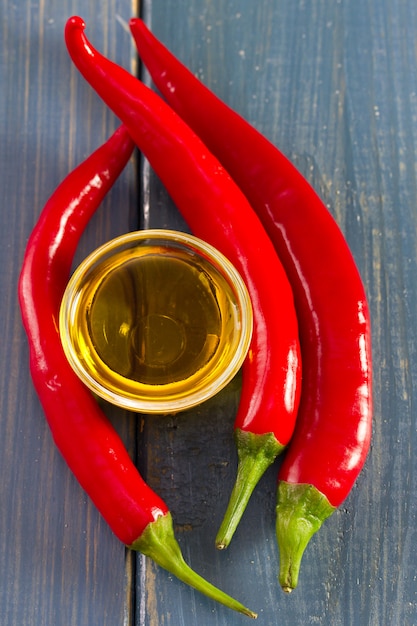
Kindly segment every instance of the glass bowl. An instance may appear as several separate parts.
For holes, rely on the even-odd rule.
[[[80,378],[94,393],[108,401],[126,409],[143,413],[172,413],[190,408],[208,399],[225,387],[238,371],[248,351],[252,332],[252,307],[245,284],[234,266],[215,248],[194,236],[177,231],[157,229],[132,232],[112,240],[91,253],[74,272],[64,293],[60,311],[60,335],[65,353],[72,367]]]

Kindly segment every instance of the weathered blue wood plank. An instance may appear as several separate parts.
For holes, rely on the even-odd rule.
[[[416,444],[415,386],[416,358],[416,149],[417,77],[415,69],[417,10],[414,3],[372,0],[347,2],[288,0],[259,2],[175,2],[175,6],[155,0],[145,4],[145,17],[155,33],[211,88],[272,140],[298,165],[322,196],[343,229],[362,273],[372,308],[375,373],[375,423],[371,455],[353,491],[339,511],[328,520],[308,548],[303,563],[299,587],[289,598],[283,595],[276,582],[278,558],[274,534],[275,468],[271,469],[259,485],[229,549],[220,555],[214,551],[214,538],[233,481],[236,461],[230,431],[238,396],[220,398],[188,420],[181,416],[176,424],[154,423],[148,426],[149,480],[166,496],[181,529],[181,543],[197,569],[257,610],[262,624],[380,625],[417,624],[416,535],[416,463],[413,449]],[[244,624],[245,620],[183,590],[167,575],[141,560],[145,594],[140,596],[140,624]],[[157,202],[153,213],[154,225],[158,225]],[[186,449],[180,435],[191,441]]]
[[[86,18],[92,38],[116,60],[129,64],[133,57],[130,39],[117,19],[117,12],[127,20],[131,14],[131,2],[101,2],[99,8],[91,2],[50,1],[46,2],[1,2],[0,81],[0,175],[1,203],[0,215],[1,301],[0,329],[1,343],[0,381],[0,623],[4,626],[23,624],[30,626],[99,626],[131,623],[132,566],[124,551],[70,473],[54,445],[29,377],[27,343],[21,325],[17,303],[16,282],[27,238],[47,198],[67,173],[103,141],[118,123],[73,70],[64,44],[63,31],[66,18],[76,11]],[[136,225],[135,196],[135,170],[130,164],[92,222],[80,245],[78,259],[112,236]],[[136,419],[109,411],[132,452]]]

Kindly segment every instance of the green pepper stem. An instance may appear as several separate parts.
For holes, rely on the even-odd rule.
[[[242,604],[225,593],[204,579],[187,565],[184,559],[179,545],[175,539],[171,514],[169,513],[159,517],[148,525],[142,534],[129,548],[140,552],[149,557],[159,565],[174,575],[179,579],[203,594],[229,608],[252,618],[256,618],[257,614],[251,611]]]
[[[267,469],[284,448],[272,433],[260,435],[236,429],[235,438],[238,454],[238,461],[237,476],[222,523],[217,534],[215,542],[218,549],[224,549],[229,545],[255,487]]]
[[[292,484],[280,480],[278,487],[276,513],[276,533],[280,556],[279,582],[284,592],[289,593],[297,587],[302,556],[312,536],[318,531],[325,519],[329,517],[335,510],[326,497],[311,484]]]

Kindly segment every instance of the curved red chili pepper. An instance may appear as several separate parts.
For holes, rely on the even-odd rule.
[[[131,543],[141,534],[148,523],[168,511],[161,500],[155,500],[150,508],[146,504],[150,490],[137,473],[131,462],[123,444],[89,392],[72,371],[63,353],[58,328],[60,302],[68,279],[75,250],[81,234],[89,220],[131,155],[133,144],[125,128],[120,128],[109,140],[65,178],[46,204],[28,242],[20,275],[18,288],[22,318],[29,341],[31,375],[42,404],[56,444],[73,472],[117,535],[125,543]],[[134,510],[133,497],[136,493],[143,494],[144,502],[137,502],[135,514],[126,511],[126,500],[131,499]]]
[[[205,87],[153,36],[142,21],[133,18],[131,28],[140,54],[156,85],[171,105],[207,144],[228,170],[261,218],[281,258],[293,288],[299,324],[303,364],[302,394],[295,433],[279,473],[277,516],[277,533],[281,558],[280,583],[287,592],[296,586],[300,561],[308,541],[324,520],[347,496],[364,464],[370,444],[372,412],[370,318],[365,290],[351,253],[338,226],[314,190],[284,155],[264,137]]]
[[[254,315],[254,331],[249,352],[243,367],[243,387],[236,423],[236,437],[240,461],[236,484],[231,500],[222,546],[226,545],[238,523],[255,484],[292,436],[299,398],[300,362],[297,323],[291,289],[286,275],[268,236],[244,195],[213,155],[177,114],[156,94],[130,74],[98,53],[84,36],[84,21],[74,16],[67,22],[66,39],[68,50],[76,66],[103,99],[126,125],[134,140],[147,157],[194,233],[213,245],[229,258],[245,280],[252,300]]]
[[[71,368],[64,354],[60,339],[58,324],[60,304],[68,279],[74,254],[80,237],[91,217],[129,159],[134,146],[126,129],[122,126],[105,143],[64,179],[46,204],[28,242],[19,279],[18,291],[22,317],[29,342],[31,375],[56,444],[68,465],[118,538],[133,549],[141,551],[184,581],[210,597],[233,609],[254,617],[253,613],[193,572],[184,561],[174,535],[171,515],[166,505],[143,480],[132,461],[121,439],[91,394]]]

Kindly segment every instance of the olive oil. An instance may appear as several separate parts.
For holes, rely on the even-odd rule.
[[[93,387],[99,394],[112,399],[123,394],[129,408],[135,408],[134,404],[142,398],[144,402],[161,400],[174,406],[185,394],[198,394],[199,388],[213,386],[233,357],[237,346],[236,335],[241,330],[242,316],[235,287],[213,263],[198,252],[173,243],[145,241],[139,245],[124,247],[92,265],[91,271],[80,271],[77,281],[76,294],[64,307],[64,322],[67,333],[61,333],[64,348],[72,364],[82,368]]]

